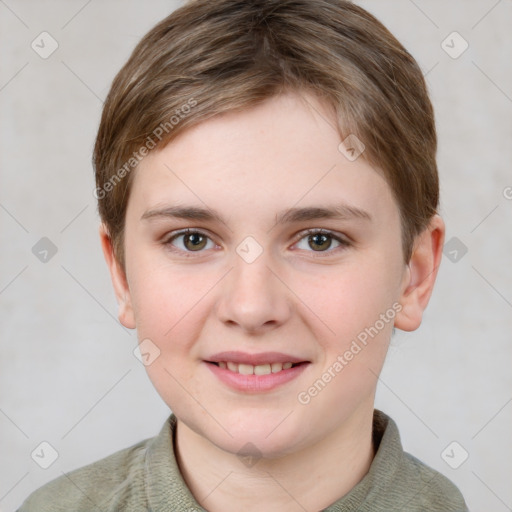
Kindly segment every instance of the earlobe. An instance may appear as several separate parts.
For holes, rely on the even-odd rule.
[[[125,272],[121,267],[116,258],[113,249],[112,241],[105,225],[102,223],[99,229],[99,234],[103,252],[110,274],[119,308],[118,317],[121,324],[128,328],[133,329],[136,327],[135,319],[131,300],[131,296]]]
[[[402,309],[395,319],[395,327],[407,331],[412,331],[418,328],[421,323],[423,312],[427,306],[432,293],[441,259],[445,232],[444,222],[439,215],[435,215],[426,229],[420,234],[416,238],[411,258],[405,270],[400,301]]]

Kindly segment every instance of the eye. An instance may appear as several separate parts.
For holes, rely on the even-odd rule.
[[[314,252],[335,252],[332,250],[341,247],[345,247],[350,245],[349,241],[329,231],[318,229],[310,229],[312,230],[307,230],[305,236],[302,237],[297,244],[295,244],[298,249],[309,251],[310,249]]]
[[[199,231],[190,230],[186,230],[173,234],[165,243],[165,245],[172,246],[182,251],[189,252],[199,252],[205,249],[210,249],[216,246],[214,242],[205,234]]]

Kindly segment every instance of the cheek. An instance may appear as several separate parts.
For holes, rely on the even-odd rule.
[[[135,313],[137,331],[139,340],[150,339],[158,355],[146,368],[147,373],[155,388],[162,398],[172,409],[180,412],[184,417],[190,404],[188,394],[183,391],[183,386],[194,396],[199,396],[199,391],[194,373],[197,368],[194,360],[199,356],[196,341],[201,336],[206,308],[213,307],[208,302],[207,292],[215,282],[212,276],[193,277],[193,273],[188,268],[180,272],[175,265],[172,269],[167,263],[156,267],[154,261],[145,265],[139,264],[136,275],[131,284],[132,301]]]
[[[310,294],[308,305],[329,329],[323,328],[317,320],[316,341],[323,348],[317,371],[310,378],[297,397],[301,407],[306,406],[311,415],[318,415],[325,418],[325,428],[330,429],[346,419],[346,415],[365,400],[371,400],[375,389],[375,384],[385,359],[396,313],[393,307],[393,294],[389,288],[389,275],[382,271],[382,266],[376,264],[351,269],[340,273],[336,279],[323,279],[323,286],[318,286],[318,280],[312,280],[301,289],[301,294]],[[325,415],[326,410],[332,411],[329,415]]]
[[[211,286],[211,277],[194,275],[188,268],[181,268],[164,263],[160,264],[154,260],[142,258],[133,261],[136,272],[132,273],[132,278],[130,282],[130,289],[139,339],[150,338],[157,344],[162,351],[166,350],[170,347],[178,347],[181,343],[185,343],[187,339],[176,335],[185,324],[190,331],[194,324],[189,322],[202,298]]]
[[[312,322],[316,322],[325,334],[320,337],[327,351],[340,350],[366,328],[373,326],[376,322],[393,304],[395,300],[398,280],[396,271],[386,264],[384,258],[369,258],[365,261],[359,260],[355,262],[319,275],[297,276],[292,286],[297,295],[313,313]],[[384,326],[378,325],[386,336],[391,330],[393,322],[389,322]]]

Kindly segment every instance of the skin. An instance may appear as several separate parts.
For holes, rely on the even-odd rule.
[[[441,256],[445,224],[438,215],[416,240],[411,261],[403,261],[399,210],[382,172],[365,162],[364,155],[351,163],[337,148],[340,142],[330,110],[314,96],[290,93],[270,99],[255,108],[210,119],[183,133],[163,149],[151,151],[136,171],[126,214],[125,235],[125,271],[117,264],[106,228],[99,228],[103,248],[119,304],[119,319],[125,327],[137,329],[139,340],[150,339],[161,353],[146,369],[156,389],[178,418],[176,449],[180,470],[197,501],[210,511],[271,511],[320,510],[351,490],[366,475],[374,455],[371,439],[372,419],[377,378],[383,365],[393,326],[410,332],[418,327],[431,294]],[[310,362],[295,379],[269,392],[251,393],[230,389],[211,372],[204,360],[225,349],[254,353],[277,350]],[[401,311],[307,404],[299,403],[298,394],[308,389],[349,347],[354,338],[395,304],[401,304]],[[365,211],[369,217],[323,218],[276,224],[276,214],[294,207],[323,207],[340,203]],[[159,210],[175,205],[208,208],[219,213],[224,221],[184,219],[154,214]],[[253,236],[263,251],[253,263],[247,263],[235,250],[247,236]],[[199,229],[206,237],[202,250],[193,251],[190,236],[172,237],[183,228]],[[327,229],[349,245],[309,235],[304,229]],[[236,453],[250,441],[256,464],[249,466]]]

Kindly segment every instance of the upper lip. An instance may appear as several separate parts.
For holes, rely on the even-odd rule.
[[[308,362],[305,359],[287,354],[278,352],[265,352],[253,354],[237,351],[227,351],[223,352],[217,353],[204,360],[208,362],[231,362],[239,364],[247,364],[255,366],[264,364],[279,363],[285,363],[289,362],[294,363]]]

